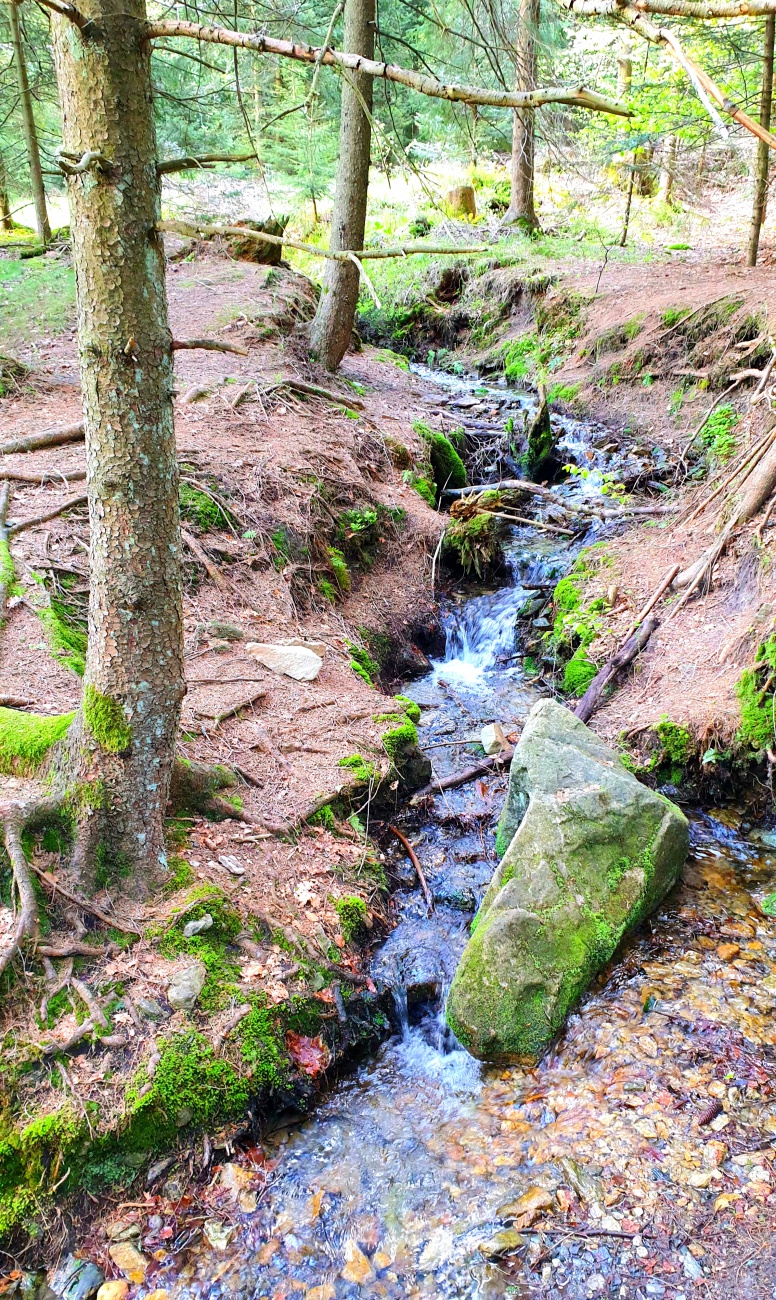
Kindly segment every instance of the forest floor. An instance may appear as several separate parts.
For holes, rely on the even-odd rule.
[[[32,968],[4,1004],[0,1024],[11,1077],[27,1116],[56,1110],[65,1095],[98,1106],[102,1124],[115,1123],[126,1108],[126,1086],[157,1052],[158,1012],[136,1016],[137,1007],[164,1007],[164,1033],[195,1027],[210,1042],[223,1043],[236,1006],[258,996],[277,1008],[313,990],[331,1016],[336,996],[278,936],[302,936],[321,967],[340,965],[345,986],[358,975],[362,954],[342,904],[363,899],[371,939],[393,924],[382,881],[402,874],[401,858],[391,840],[369,841],[368,798],[356,818],[333,826],[325,817],[284,838],[256,824],[300,822],[319,798],[356,788],[366,769],[376,781],[390,770],[385,727],[397,725],[395,695],[440,647],[439,607],[430,593],[431,562],[444,524],[409,481],[423,463],[423,443],[412,422],[451,427],[454,419],[439,414],[436,395],[389,350],[370,347],[349,355],[336,379],[308,362],[299,332],[314,306],[308,283],[294,271],[246,264],[201,249],[193,260],[170,262],[168,282],[174,338],[217,336],[248,353],[176,352],[176,434],[184,483],[183,518],[196,546],[187,553],[184,611],[187,684],[181,753],[243,770],[235,818],[213,823],[197,816],[170,828],[179,875],[168,891],[147,905],[114,904],[110,881],[96,902],[123,923],[157,930],[123,954],[115,941],[80,973],[94,996],[111,1005],[118,1046],[71,1057],[65,1072],[12,1073],[32,1042],[64,1043],[79,1029],[85,1006],[75,994],[40,1012],[51,985]],[[772,274],[721,263],[656,261],[648,266],[530,259],[524,269],[554,276],[552,291],[597,296],[553,375],[574,415],[605,424],[616,443],[675,459],[717,391],[706,391],[718,357],[688,359],[666,319],[735,296],[737,317],[761,318],[773,295]],[[759,545],[748,531],[718,565],[712,590],[663,625],[591,725],[609,740],[646,732],[666,716],[688,729],[702,747],[729,745],[741,722],[736,684],[776,616],[770,532]],[[82,506],[68,513],[24,532],[12,547],[21,591],[12,600],[0,640],[0,695],[46,716],[77,707],[87,578],[88,527]],[[192,885],[207,902],[216,893],[247,927],[255,917],[269,917],[273,928],[234,969],[214,971],[230,995],[188,1015],[165,1008],[170,979],[190,963],[196,944],[173,951],[157,937],[192,909]],[[620,526],[609,544],[617,598],[593,651],[603,660],[670,565],[691,562],[708,544],[709,522],[681,524],[668,517]],[[3,440],[81,419],[74,330],[53,328],[30,352],[17,340],[16,352],[35,363],[29,379],[3,400]],[[48,481],[14,481],[10,519],[30,519],[82,490],[83,444],[3,456],[5,471]],[[325,649],[320,675],[307,683],[270,671],[251,653],[251,643],[290,645],[298,641]],[[757,436],[764,408],[747,409],[751,383],[732,394],[741,445]],[[709,481],[688,479],[659,497],[681,509],[708,491]],[[522,301],[507,319],[500,340],[519,339],[533,320]],[[0,778],[0,807],[28,788],[30,778],[20,774]],[[37,847],[36,864],[67,886],[58,855]],[[47,943],[66,942],[71,921],[54,907]],[[324,387],[340,401],[288,387],[288,380]],[[762,1251],[760,1221],[750,1221],[755,1251]],[[68,1230],[59,1222],[51,1246],[64,1245]],[[461,356],[481,356],[463,337]],[[315,1078],[321,1062],[301,1066]],[[740,1291],[755,1300],[771,1291]]]

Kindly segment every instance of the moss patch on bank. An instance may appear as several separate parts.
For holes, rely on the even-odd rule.
[[[0,707],[0,772],[20,776],[31,775],[39,768],[53,745],[63,738],[75,716],[75,712],[62,715],[44,716]]]

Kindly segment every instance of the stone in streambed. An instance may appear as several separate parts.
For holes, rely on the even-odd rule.
[[[506,802],[500,821],[497,842],[503,855],[480,909],[451,986],[447,1006],[448,1022],[459,1040],[479,1059],[533,1061],[544,1051],[595,974],[610,960],[623,936],[652,911],[676,881],[688,849],[688,823],[683,815],[670,801],[638,782],[609,748],[570,711],[550,700],[543,700],[532,709],[513,758]]]

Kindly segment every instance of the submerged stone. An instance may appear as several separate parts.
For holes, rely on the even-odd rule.
[[[533,1061],[542,1054],[595,974],[610,960],[624,935],[655,908],[675,882],[688,851],[688,820],[668,799],[641,784],[602,741],[569,711],[551,700],[543,700],[532,709],[512,761],[508,793],[496,840],[503,855],[480,909],[451,986],[447,1007],[448,1022],[461,1043],[479,1059]]]

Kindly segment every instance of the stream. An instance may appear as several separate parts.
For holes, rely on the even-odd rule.
[[[322,1097],[313,1114],[278,1127],[261,1144],[271,1175],[253,1213],[236,1215],[241,1227],[233,1240],[160,1265],[152,1283],[174,1297],[340,1300],[357,1297],[664,1297],[674,1300],[707,1293],[718,1270],[717,1237],[702,1237],[696,1223],[727,1212],[741,1216],[775,1202],[768,1139],[776,1141],[776,928],[754,910],[751,899],[768,893],[776,876],[776,837],[749,835],[739,816],[723,811],[691,812],[692,850],[683,881],[586,996],[555,1047],[534,1070],[483,1066],[461,1049],[444,1023],[444,999],[473,916],[496,865],[493,834],[506,786],[506,774],[488,776],[435,798],[432,811],[406,809],[402,823],[420,858],[436,903],[431,916],[398,849],[389,864],[402,884],[394,895],[396,926],[372,961],[372,978],[394,990],[396,1032],[377,1054]],[[483,724],[495,720],[514,736],[539,694],[514,655],[516,618],[539,584],[562,573],[579,547],[522,527],[510,536],[505,585],[495,591],[461,591],[447,601],[445,657],[406,690],[422,708],[419,737],[439,777],[464,767]],[[422,370],[432,406],[470,422],[497,421],[529,399],[503,388]],[[575,420],[564,422],[564,450],[577,464],[604,473],[603,439]],[[502,1207],[532,1188],[552,1195],[536,1223],[517,1235]],[[746,1273],[730,1295],[771,1296],[771,1289],[746,1291]],[[594,475],[562,490],[596,492]],[[702,1127],[697,1119],[712,1101],[718,1109]]]

